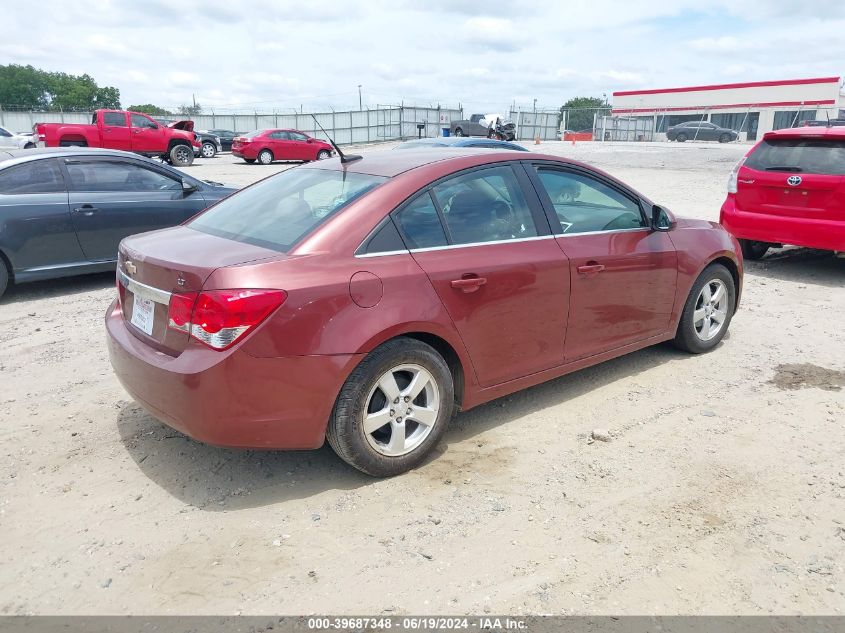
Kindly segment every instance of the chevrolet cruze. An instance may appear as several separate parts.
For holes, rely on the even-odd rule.
[[[111,362],[122,384],[143,407],[168,425],[200,441],[232,448],[315,449],[327,439],[342,460],[373,476],[392,476],[418,465],[442,437],[455,412],[632,351],[667,340],[692,353],[711,351],[723,338],[738,304],[743,274],[738,242],[716,223],[678,218],[607,174],[578,163],[544,155],[485,150],[426,150],[321,161],[298,167],[259,182],[222,201],[181,226],[125,238],[119,248],[118,296],[106,315]]]

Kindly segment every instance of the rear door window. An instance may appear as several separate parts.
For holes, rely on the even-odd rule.
[[[755,170],[791,173],[807,173],[823,175],[845,175],[845,140],[813,139],[772,139],[763,141],[746,160],[745,166]]]
[[[127,126],[125,113],[117,112],[107,112],[103,114],[103,124],[107,126],[116,127],[125,127]]]
[[[405,237],[409,247],[415,249],[437,247],[447,245],[447,239],[439,215],[428,190],[403,208],[396,216],[399,225]]]
[[[64,193],[66,189],[59,167],[55,160],[34,160],[7,168],[0,171],[0,194],[11,195],[42,193]]]

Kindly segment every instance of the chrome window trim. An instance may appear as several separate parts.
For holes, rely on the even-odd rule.
[[[134,294],[164,305],[169,305],[171,293],[139,282],[129,277],[126,273],[120,270],[120,280],[126,289],[131,291]]]
[[[623,233],[641,231],[649,232],[652,230],[648,227],[635,227],[637,228],[621,229],[617,229],[604,231],[604,230],[586,232],[574,233],[560,233],[555,235],[555,237],[575,237],[587,235],[594,235],[618,233]]]
[[[368,258],[385,256],[389,256],[401,254],[408,254],[410,251],[407,249],[398,250],[381,252],[358,254],[355,255],[355,258]]]

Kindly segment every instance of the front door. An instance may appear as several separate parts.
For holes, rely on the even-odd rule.
[[[396,218],[414,258],[427,274],[467,348],[480,385],[490,386],[563,364],[569,297],[568,261],[549,234],[548,224],[539,208],[530,208],[517,175],[509,164],[469,171],[445,180],[419,195],[397,213]]]
[[[677,273],[677,255],[668,233],[651,230],[637,198],[610,180],[606,181],[580,170],[538,165],[536,169],[538,187],[561,249],[569,259],[571,282],[570,312],[565,354],[567,363],[666,333],[674,303]]]
[[[131,114],[132,151],[143,153],[151,153],[158,152],[163,153],[166,148],[166,144],[164,139],[165,133],[165,129],[150,118],[140,114]]]
[[[306,135],[295,131],[288,131],[288,135],[290,139],[290,145],[292,153],[296,160],[309,161],[316,159],[316,151]]]
[[[199,191],[184,192],[180,180],[132,159],[87,159],[69,158],[64,161],[67,176],[70,182],[69,205],[80,244],[87,258],[94,261],[109,261],[117,259],[118,243],[128,235],[176,225],[202,210],[207,205]]]

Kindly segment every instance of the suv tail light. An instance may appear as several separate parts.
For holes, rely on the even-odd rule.
[[[730,173],[728,181],[727,188],[728,193],[737,193],[738,189],[738,174],[740,169],[745,162],[747,157],[743,157],[734,167]]]
[[[208,290],[200,293],[175,293],[171,295],[168,312],[168,328],[188,332],[190,336],[216,350],[225,350],[262,322],[286,300],[288,294],[281,290],[253,289]]]

